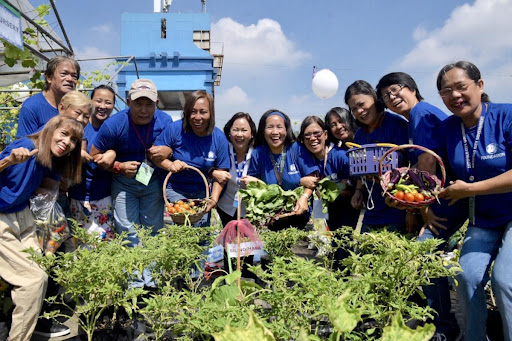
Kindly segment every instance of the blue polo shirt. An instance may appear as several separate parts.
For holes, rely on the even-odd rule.
[[[414,106],[410,112],[409,116],[408,133],[409,143],[419,145],[427,148],[431,150],[435,150],[438,148],[439,140],[439,130],[443,121],[449,116],[438,108],[426,102],[420,102]],[[419,157],[423,152],[415,148],[413,155],[411,155],[411,166],[417,163]]]
[[[173,150],[173,160],[179,160],[197,168],[207,177],[210,170],[215,169],[230,169],[230,163],[228,142],[223,132],[219,128],[214,128],[212,134],[205,136],[198,136],[192,131],[185,132],[183,128],[183,123],[181,120],[173,123],[165,129],[155,142],[156,146],[161,145],[170,146]],[[171,175],[167,187],[179,192],[192,194],[204,191],[205,187],[204,182],[198,173],[192,170],[185,170]]]
[[[112,173],[103,169],[94,162],[88,162],[83,165],[82,172],[82,182],[69,188],[69,196],[74,199],[82,201],[89,201],[102,199],[111,195],[111,187]],[[86,150],[89,154],[93,143],[100,128],[94,128],[90,123],[85,127],[83,139],[87,141],[87,148]]]
[[[475,167],[471,170],[476,182],[492,178],[512,169],[512,104],[504,104],[488,103],[488,109],[483,102],[482,107],[483,125],[475,157]],[[475,196],[475,226],[492,229],[502,228],[512,220],[512,211],[509,206],[512,201],[512,192],[507,193]],[[467,167],[461,126],[462,120],[453,114],[444,121],[442,135],[445,139],[445,153],[452,169],[458,179],[469,182],[469,172]],[[471,161],[478,127],[478,123],[475,127],[465,128],[465,133],[468,144],[469,157]]]
[[[43,93],[38,93],[25,100],[20,110],[18,124],[18,128],[16,136],[16,139],[35,133],[42,127],[52,118],[58,114],[58,109],[52,106],[43,95]]]
[[[296,142],[285,147],[286,149],[281,188],[285,190],[292,190],[300,186],[300,179],[303,177],[319,171],[318,167],[307,149],[301,143]],[[260,145],[253,150],[251,162],[249,167],[248,174],[262,180],[267,184],[276,184],[278,183],[270,155],[271,153],[270,149],[266,146]],[[277,165],[281,165],[281,154],[273,154]]]
[[[366,144],[385,143],[390,143],[398,145],[407,144],[408,140],[407,131],[408,133],[408,121],[400,115],[386,111],[379,126],[372,132],[368,133],[365,129],[361,128],[356,131],[354,139],[355,143],[362,145]],[[383,191],[379,181],[376,179],[371,195],[374,206],[373,210],[367,209],[363,221],[366,224],[378,225],[383,224],[405,224],[405,211],[392,208],[385,204],[385,199],[382,195]],[[372,180],[366,180],[367,186],[371,189],[373,184]]]
[[[133,125],[130,121],[129,113],[130,109],[125,109],[112,116],[102,124],[97,134],[93,144],[101,153],[111,149],[116,152],[116,160],[121,162],[134,161],[143,162],[146,157],[146,151],[153,145],[155,140],[166,127],[172,123],[172,118],[166,113],[157,109],[151,122],[146,125]]]
[[[18,164],[12,165],[4,169],[0,174],[0,212],[5,213],[13,213],[21,211],[28,205],[30,197],[40,185],[44,177],[51,174],[51,170],[36,161],[36,156],[33,156],[25,162]],[[16,148],[24,147],[31,151],[35,148],[34,143],[27,137],[16,140],[6,147],[0,154],[0,160],[10,155],[11,151]]]

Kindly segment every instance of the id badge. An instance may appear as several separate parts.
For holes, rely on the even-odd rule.
[[[471,225],[474,225],[475,223],[475,197],[473,196],[469,198],[469,221]]]
[[[328,219],[328,213],[323,213],[322,210],[322,200],[316,199],[314,199],[313,202],[313,217],[316,219]]]
[[[234,197],[233,206],[234,208],[238,208],[239,194],[239,192],[237,191]]]
[[[148,185],[154,171],[154,169],[145,162],[143,162],[140,166],[136,175],[135,179],[146,186]]]

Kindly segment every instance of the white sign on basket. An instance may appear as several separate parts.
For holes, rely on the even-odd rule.
[[[261,256],[265,254],[265,252],[263,249],[263,242],[244,242],[240,244],[240,256],[243,257],[251,255],[257,255]],[[227,244],[227,252],[229,258],[237,258],[237,243],[234,244]]]

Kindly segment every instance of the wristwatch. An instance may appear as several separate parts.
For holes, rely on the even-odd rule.
[[[116,174],[120,174],[121,172],[121,167],[120,169],[121,162],[116,161],[114,164],[113,168],[113,172]]]

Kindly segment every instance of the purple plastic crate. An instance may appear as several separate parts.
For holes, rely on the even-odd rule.
[[[368,145],[363,145],[359,148],[355,148],[349,149],[347,153],[349,158],[350,170],[350,176],[376,175],[379,174],[379,159],[392,147],[384,146],[380,146],[377,144],[366,144]],[[384,173],[394,168],[398,168],[398,156],[397,152],[393,152],[387,156],[382,165],[382,172]]]

